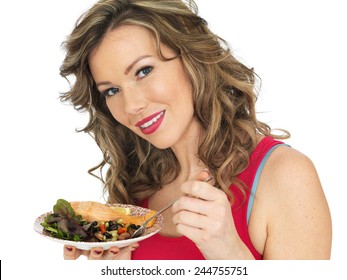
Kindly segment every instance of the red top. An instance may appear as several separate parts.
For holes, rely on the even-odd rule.
[[[252,186],[251,191],[246,190],[246,197],[244,197],[240,190],[236,186],[232,185],[229,188],[232,192],[235,198],[235,202],[231,208],[233,217],[237,231],[240,237],[256,259],[262,259],[262,255],[255,249],[250,239],[248,231],[248,221],[253,201],[253,194],[255,193],[259,176],[267,158],[275,146],[284,144],[268,136],[262,139],[251,155],[249,165],[243,172],[238,175],[238,178],[244,182],[248,186]],[[160,233],[140,242],[140,246],[132,254],[132,259],[137,260],[143,259],[144,260],[203,260],[204,257],[195,244],[191,240],[184,236],[175,238],[163,236]],[[148,208],[148,199],[145,199],[140,206]]]

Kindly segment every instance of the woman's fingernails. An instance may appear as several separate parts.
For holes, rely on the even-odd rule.
[[[213,176],[211,176],[207,177],[204,181],[204,182],[208,182],[212,180],[213,178]]]
[[[99,255],[103,252],[100,250],[95,250],[94,249],[93,254],[98,255]]]
[[[66,246],[66,250],[70,252],[74,249],[71,247]]]

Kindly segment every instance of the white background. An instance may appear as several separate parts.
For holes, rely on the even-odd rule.
[[[38,0],[2,1],[0,5],[0,94],[1,134],[0,159],[1,165],[0,188],[1,210],[0,257],[6,279],[37,278],[61,279],[62,275],[94,273],[94,280],[99,274],[100,264],[87,264],[83,261],[72,264],[62,261],[62,245],[45,240],[33,231],[33,223],[37,216],[51,209],[57,198],[64,198],[68,200],[92,200],[103,201],[101,182],[87,174],[87,170],[101,161],[101,155],[91,137],[83,133],[76,133],[74,129],[83,128],[88,116],[76,112],[71,106],[61,104],[58,98],[60,93],[68,88],[67,82],[59,76],[59,68],[64,55],[60,45],[71,31],[76,20],[94,1],[61,0],[50,1]],[[280,270],[285,271],[283,279],[299,276],[298,268],[313,276],[343,273],[342,263],[346,250],[346,158],[346,71],[347,55],[346,32],[347,20],[343,0],[309,1],[242,0],[237,1],[215,0],[199,0],[200,14],[209,22],[211,29],[229,42],[236,56],[249,66],[254,68],[262,80],[262,88],[257,107],[259,118],[273,126],[288,129],[293,136],[286,142],[311,157],[318,171],[330,206],[333,222],[333,240],[332,261],[326,263],[308,262],[304,265],[300,262],[277,262],[273,265],[248,263],[253,269],[253,276],[262,277],[276,275]],[[231,263],[222,262],[225,266]]]

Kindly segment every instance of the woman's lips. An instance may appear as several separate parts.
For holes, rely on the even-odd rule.
[[[143,133],[148,135],[156,131],[159,127],[163,119],[164,119],[165,111],[161,111],[143,119],[135,124],[135,125],[139,127],[142,132]]]

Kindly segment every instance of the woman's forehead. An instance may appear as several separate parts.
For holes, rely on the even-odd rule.
[[[132,26],[122,26],[107,32],[102,40],[95,49],[94,48],[89,57],[89,62],[93,64],[97,61],[103,64],[103,60],[116,60],[118,61],[123,60],[129,57],[137,56],[150,55],[155,55],[157,47],[156,46],[156,42],[151,32],[142,27]]]
[[[123,55],[124,56],[132,56],[136,57],[145,56],[149,56],[158,57],[158,46],[157,41],[154,35],[151,31],[144,27],[135,25],[122,25],[112,30],[108,31],[98,46],[91,52],[90,58],[95,58],[96,56],[100,56],[100,54],[107,54],[107,59],[118,58],[124,59]],[[160,52],[164,55],[172,56],[172,51],[167,47],[163,44],[160,44]]]
[[[150,48],[148,49],[156,48],[156,41],[154,35],[147,29],[143,27],[134,25],[122,25],[112,30],[107,32],[101,43],[101,44],[106,43],[114,47],[123,48],[121,47],[130,48]]]

